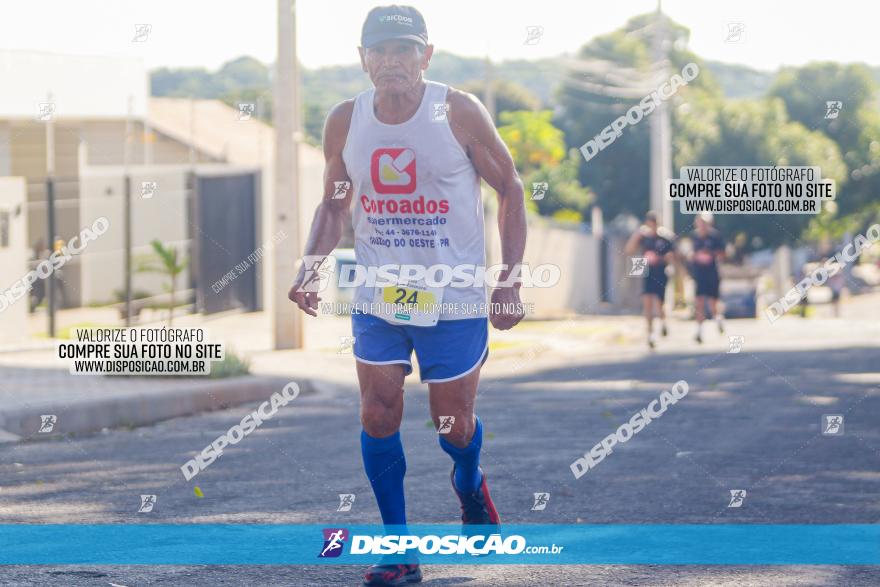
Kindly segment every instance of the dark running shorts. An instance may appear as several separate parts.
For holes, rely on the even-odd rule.
[[[720,277],[717,270],[701,270],[699,269],[694,272],[694,277],[696,284],[696,296],[708,297],[717,299],[719,295]]]
[[[661,301],[664,301],[666,288],[668,279],[664,272],[658,272],[658,274],[654,275],[649,274],[644,280],[643,293],[649,295],[656,295]]]

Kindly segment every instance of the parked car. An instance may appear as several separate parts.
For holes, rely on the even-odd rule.
[[[753,280],[736,280],[726,279],[722,280],[720,293],[724,311],[724,317],[729,319],[736,318],[755,318],[757,309],[757,286]]]

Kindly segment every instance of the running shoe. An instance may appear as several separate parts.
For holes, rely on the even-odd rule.
[[[455,467],[454,465],[451,474],[451,480],[453,488],[461,503],[462,519],[463,524],[468,525],[500,525],[500,518],[492,501],[487,485],[487,479],[485,474],[480,467],[482,479],[479,489],[471,493],[465,493],[461,492],[456,488],[454,480],[455,472]]]
[[[377,564],[369,567],[363,578],[363,585],[368,586],[392,587],[421,582],[422,576],[419,564]]]

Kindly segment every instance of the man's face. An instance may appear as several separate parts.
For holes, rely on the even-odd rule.
[[[701,236],[705,236],[708,232],[708,223],[703,219],[697,216],[696,223],[696,227],[697,233]]]
[[[652,236],[656,235],[657,231],[657,221],[652,219],[645,220],[645,225],[648,230],[650,235]]]
[[[363,70],[367,73],[377,90],[393,93],[403,93],[415,86],[419,79],[421,71],[427,69],[434,47],[430,45],[420,47],[416,42],[404,40],[389,40],[374,45],[367,49],[359,48]]]

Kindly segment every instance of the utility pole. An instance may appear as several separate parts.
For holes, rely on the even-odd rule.
[[[132,319],[132,214],[131,171],[130,166],[132,158],[131,153],[132,149],[133,117],[133,96],[129,95],[127,105],[127,113],[125,125],[125,133],[123,151],[123,222],[124,244],[124,288],[125,326],[130,328]]]
[[[494,75],[492,63],[488,53],[485,60],[485,83],[484,104],[494,124],[496,121],[496,106],[494,82]]]
[[[300,197],[297,142],[300,136],[300,94],[297,90],[298,68],[296,53],[296,25],[295,0],[278,0],[278,39],[275,78],[273,118],[276,135],[275,156],[275,179],[273,225],[273,236],[283,230],[287,237],[284,248],[278,247],[273,254],[274,290],[272,296],[273,349],[294,349],[303,347],[302,317],[295,305],[287,299],[287,293],[294,280],[296,264],[300,257],[299,210]]]
[[[147,114],[142,118],[143,130],[142,134],[143,152],[143,166],[152,165],[154,161],[154,142],[155,138],[153,134],[149,113],[149,97],[151,94],[150,81],[148,77],[147,102]]]
[[[483,200],[484,226],[484,237],[488,260],[489,265],[502,260],[494,258],[494,243],[496,242],[499,226],[495,219],[489,219],[493,209],[490,197]],[[496,117],[496,105],[494,87],[494,80],[493,69],[487,46],[485,62],[485,69],[484,104],[494,125]],[[481,181],[481,193],[485,193],[482,187],[488,185],[483,181]]]
[[[53,110],[46,121],[45,133],[46,151],[46,189],[47,211],[48,250],[50,254],[55,250],[56,228],[55,189],[55,136],[54,119],[55,115],[52,92],[47,94],[47,102]],[[56,331],[56,279],[55,272],[51,271],[47,281],[48,294],[47,298],[48,308],[48,336],[54,339]]]
[[[675,233],[672,203],[664,197],[667,181],[671,178],[672,156],[670,110],[666,101],[661,100],[650,120],[650,208],[657,212],[661,226]],[[659,72],[660,79],[664,81],[669,78],[668,41],[666,20],[662,12],[661,0],[658,0],[656,15],[652,37],[652,59],[655,70]],[[664,303],[666,313],[670,314],[673,308],[673,301],[666,295]],[[681,276],[677,275],[673,283],[680,283]]]
[[[650,128],[650,208],[658,213],[661,225],[674,232],[674,222],[672,202],[663,197],[667,182],[670,178],[672,164],[671,157],[671,131],[670,112],[667,102],[661,100],[649,120]],[[667,48],[668,44],[666,20],[662,12],[660,0],[658,0],[656,15],[652,37],[652,60],[660,80],[665,81],[669,76]]]

